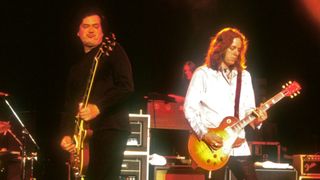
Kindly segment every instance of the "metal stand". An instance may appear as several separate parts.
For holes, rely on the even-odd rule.
[[[3,97],[5,102],[10,109],[13,114],[21,126],[22,130],[22,142],[21,142],[16,138],[17,139],[20,146],[21,152],[21,167],[22,171],[21,176],[21,180],[27,180],[26,177],[26,162],[27,160],[31,160],[31,171],[33,171],[33,160],[36,159],[36,153],[32,153],[32,155],[31,157],[27,157],[26,146],[26,138],[29,137],[29,138],[37,149],[37,150],[41,149],[39,147],[32,136],[27,129],[17,114],[12,107],[7,99]],[[33,176],[33,172],[31,172],[31,176]]]

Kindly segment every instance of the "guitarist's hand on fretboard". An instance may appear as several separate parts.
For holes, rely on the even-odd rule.
[[[97,117],[100,113],[100,111],[98,107],[94,104],[89,104],[85,107],[84,108],[81,102],[79,105],[79,108],[78,117],[86,121],[88,121],[92,120]]]
[[[207,145],[211,147],[212,149],[216,150],[223,146],[223,139],[219,136],[213,133],[209,133],[211,132],[207,133],[203,136],[203,141],[205,141]]]
[[[251,127],[255,128],[256,127],[258,126],[264,121],[268,118],[267,112],[262,110],[263,109],[257,108],[253,110],[252,113],[253,115],[257,117],[251,124],[250,122]]]

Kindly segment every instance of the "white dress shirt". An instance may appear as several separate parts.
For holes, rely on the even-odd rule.
[[[237,70],[233,70],[228,74],[222,71],[217,71],[207,67],[205,64],[197,69],[194,73],[189,86],[185,100],[184,108],[185,116],[194,131],[200,139],[206,134],[209,128],[217,128],[223,119],[228,116],[234,116],[234,111],[237,76]],[[242,73],[242,80],[239,107],[239,118],[242,119],[255,107],[255,102],[254,93],[252,85],[251,74],[245,70]],[[241,156],[250,155],[250,150],[246,141],[239,147],[233,149],[230,155],[237,156]],[[243,129],[238,136],[245,139],[245,132]]]

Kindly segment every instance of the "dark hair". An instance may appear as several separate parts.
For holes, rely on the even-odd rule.
[[[184,64],[184,66],[189,66],[192,72],[196,69],[196,66],[194,62],[190,61],[186,61]]]
[[[242,42],[242,47],[239,60],[237,61],[235,65],[237,68],[242,70],[246,68],[246,59],[245,57],[247,49],[247,41],[244,35],[238,30],[234,28],[224,28],[213,37],[210,43],[207,54],[205,60],[205,64],[209,67],[213,69],[218,70],[224,58],[227,49],[232,43],[234,38],[240,38]]]
[[[185,66],[189,66],[190,69],[192,73],[195,71],[196,67],[197,67],[195,63],[191,61],[186,61],[183,66],[182,74],[182,78],[186,80],[187,78],[185,74],[184,69]]]
[[[86,4],[82,4],[82,6],[80,7],[78,12],[76,16],[76,24],[77,28],[79,27],[82,22],[84,18],[89,16],[96,15],[100,17],[102,30],[104,34],[107,34],[109,31],[109,26],[108,24],[105,16],[102,9],[96,6]]]

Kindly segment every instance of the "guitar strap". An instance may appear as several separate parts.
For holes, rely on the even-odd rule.
[[[242,78],[242,70],[240,69],[238,69],[237,77],[236,90],[235,101],[234,112],[234,116],[239,119],[239,108],[240,94],[241,90]]]

